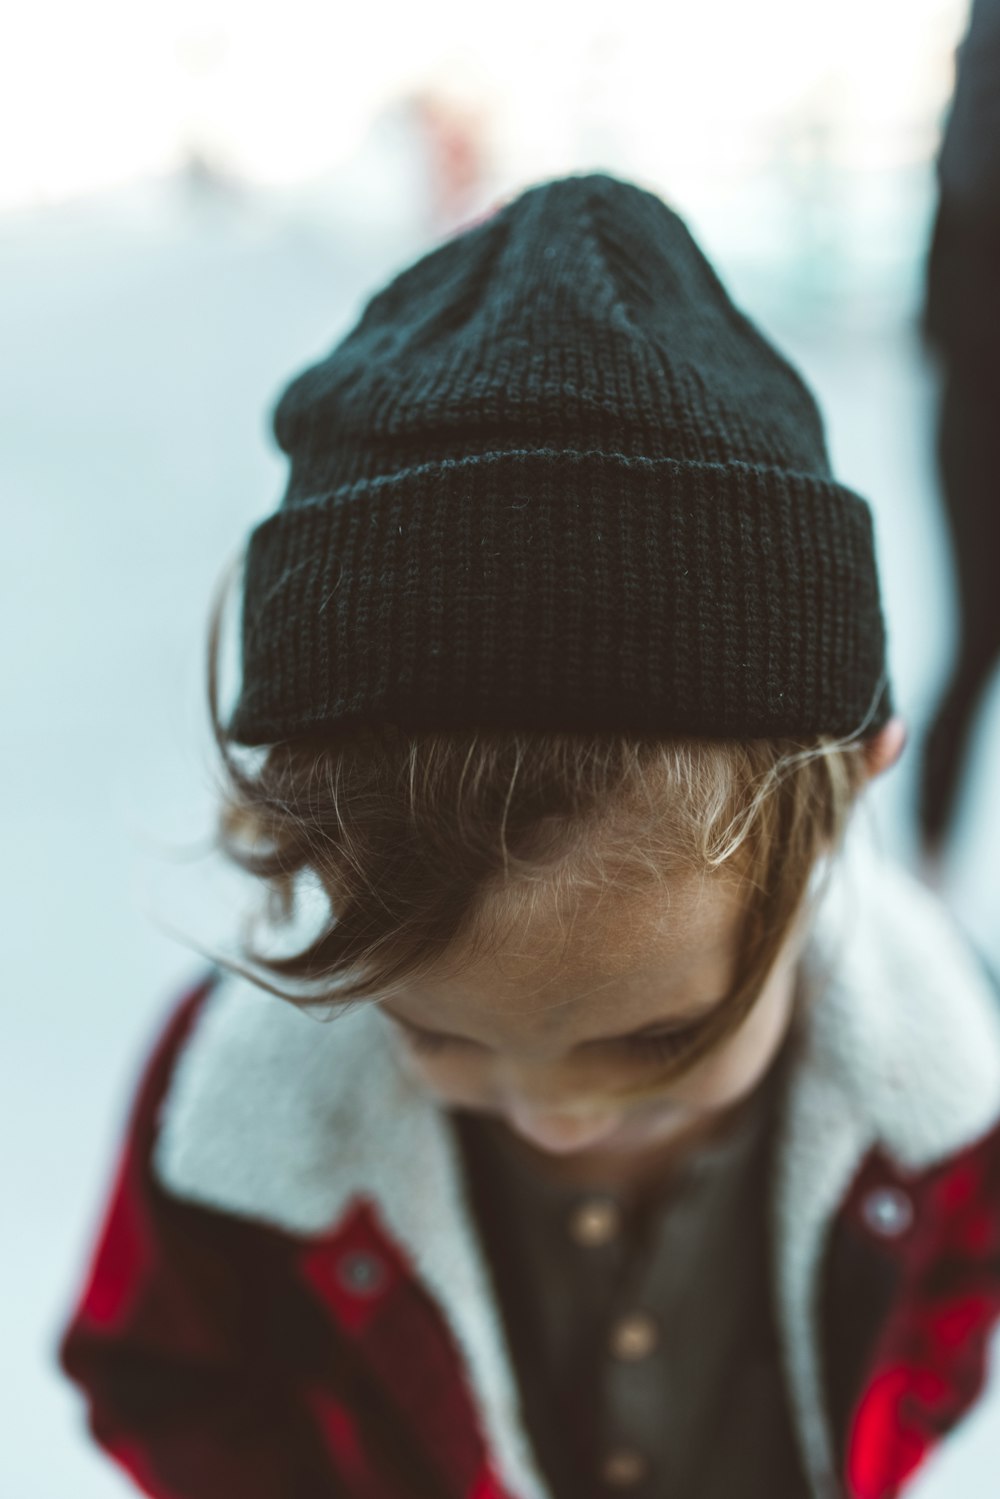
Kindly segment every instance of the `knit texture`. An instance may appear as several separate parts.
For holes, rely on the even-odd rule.
[[[891,715],[871,513],[864,499],[832,479],[819,411],[802,378],[734,305],[680,218],[652,193],[602,172],[543,182],[422,256],[370,299],[352,332],[284,390],[274,413],[274,431],[292,466],[280,508],[251,532],[244,571],[241,691],[229,728],[238,743],[261,744],[336,726],[389,721],[409,728],[484,726],[740,737],[873,732]]]

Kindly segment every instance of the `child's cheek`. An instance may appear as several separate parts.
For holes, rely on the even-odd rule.
[[[429,1093],[443,1103],[469,1106],[486,1103],[485,1069],[482,1061],[460,1052],[437,1055],[422,1055],[402,1045],[396,1049],[400,1064],[407,1076],[424,1091]]]
[[[762,997],[743,1025],[717,1049],[677,1082],[671,1090],[671,1097],[678,1103],[700,1109],[723,1109],[740,1101],[763,1077],[786,1035],[792,1016],[791,985],[777,985]]]

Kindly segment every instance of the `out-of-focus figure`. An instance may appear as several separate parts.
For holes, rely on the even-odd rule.
[[[454,232],[477,205],[489,168],[485,111],[476,112],[428,86],[412,95],[407,100],[411,122],[426,151],[429,202],[427,206],[430,231],[435,234]]]
[[[958,53],[955,91],[937,163],[939,197],[927,267],[923,330],[941,360],[942,385],[937,438],[938,466],[954,557],[958,625],[955,660],[922,749],[918,814],[923,853],[931,863],[940,857],[952,827],[977,712],[1000,656],[1000,0],[973,0],[970,23]]]

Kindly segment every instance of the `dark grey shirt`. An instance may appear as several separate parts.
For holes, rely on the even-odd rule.
[[[791,1040],[722,1136],[703,1146],[632,1210],[614,1190],[584,1190],[543,1179],[501,1125],[463,1110],[449,1114],[460,1147],[470,1200],[492,1273],[522,1397],[525,1422],[554,1499],[606,1499],[617,1492],[641,1499],[805,1499],[808,1489],[797,1454],[779,1361],[770,1288],[766,1209],[775,1106]]]

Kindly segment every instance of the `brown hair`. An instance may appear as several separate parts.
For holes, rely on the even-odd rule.
[[[793,924],[806,910],[810,877],[821,855],[837,851],[865,776],[862,739],[715,740],[625,733],[468,728],[411,731],[392,723],[336,728],[262,747],[256,769],[241,769],[218,711],[218,669],[224,584],[211,609],[208,640],[208,694],[211,722],[223,769],[216,839],[222,853],[265,885],[267,922],[276,930],[290,925],[299,913],[300,877],[317,879],[328,911],[323,928],[299,953],[265,956],[244,935],[243,956],[272,979],[296,980],[303,988],[291,993],[225,958],[219,962],[295,1005],[342,1007],[444,969],[453,974],[500,948],[510,930],[545,898],[590,890],[643,891],[673,876],[691,874],[737,879],[746,895],[738,980],[716,1021],[652,1082],[617,1099],[650,1098],[735,1030],[751,1009]]]

